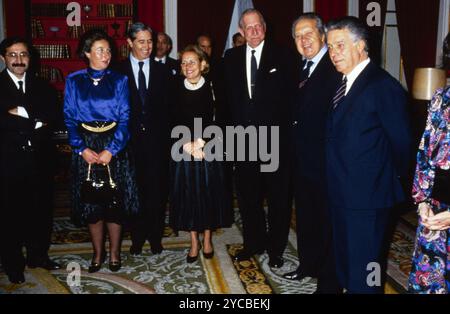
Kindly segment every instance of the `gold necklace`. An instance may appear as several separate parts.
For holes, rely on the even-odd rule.
[[[96,86],[98,86],[100,81],[103,79],[106,73],[106,72],[99,78],[94,78],[90,75],[88,71],[86,72],[89,78],[93,81],[93,85]]]

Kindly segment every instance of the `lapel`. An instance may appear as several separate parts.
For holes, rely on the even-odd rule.
[[[248,92],[247,75],[247,71],[246,50],[246,45],[244,45],[236,49],[240,49],[239,53],[237,55],[236,65],[236,69],[240,72],[237,76],[239,78],[237,82],[236,81],[236,85],[239,89],[240,87],[245,95],[246,99],[250,100],[249,90]]]
[[[131,84],[130,87],[132,88],[132,92],[135,93],[137,93],[138,92],[136,82],[133,71],[131,61],[129,58],[126,62],[126,75],[130,78],[132,78],[130,84]]]
[[[373,69],[374,71],[374,66],[372,62],[370,62],[357,78],[353,84],[349,92],[335,110],[331,109],[332,107],[331,105],[330,107],[331,112],[332,110],[333,124],[335,127],[355,105],[357,105],[355,101],[358,97],[364,90],[369,82],[372,75]]]

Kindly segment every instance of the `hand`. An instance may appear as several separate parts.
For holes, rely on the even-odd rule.
[[[425,228],[426,227],[430,230],[437,231],[441,231],[446,230],[450,228],[450,213],[449,211],[445,211],[435,215],[433,215],[433,217],[428,218],[425,225],[424,223]]]
[[[418,209],[418,213],[421,218],[422,222],[426,222],[430,217],[434,216],[434,214],[429,204],[425,202],[423,202],[419,204]]]
[[[7,112],[13,115],[19,116],[17,115],[19,115],[18,113],[18,109],[17,107],[15,108],[11,109]]]
[[[105,166],[109,164],[111,162],[112,156],[111,152],[108,151],[108,150],[104,150],[98,155],[98,159],[97,163]]]
[[[98,163],[98,161],[99,155],[95,152],[88,148],[87,148],[82,152],[82,156],[85,161],[90,164],[97,163]]]
[[[183,148],[184,152],[192,156],[196,159],[203,159],[205,155],[202,149],[205,145],[205,141],[200,138],[193,142],[189,142],[183,145]]]

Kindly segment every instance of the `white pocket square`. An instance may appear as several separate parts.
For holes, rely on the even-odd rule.
[[[278,69],[274,68],[270,70],[269,73],[273,73],[277,71],[277,70]]]

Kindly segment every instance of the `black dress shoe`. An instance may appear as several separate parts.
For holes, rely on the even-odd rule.
[[[299,281],[306,277],[306,276],[302,274],[296,270],[282,275],[283,278],[290,280],[295,280]]]
[[[269,263],[268,263],[271,268],[281,268],[283,266],[284,262],[283,258],[280,256],[273,256],[269,257]]]
[[[142,254],[142,247],[137,247],[132,245],[130,248],[130,255],[134,256],[138,256]]]
[[[163,250],[163,245],[162,247],[161,243],[153,243],[155,244],[151,244],[151,250],[152,254],[160,254]]]
[[[243,249],[237,253],[234,257],[234,260],[241,262],[239,261],[249,260],[253,255],[258,254],[263,254],[264,252],[264,250],[249,251],[250,250]]]
[[[120,260],[118,261],[110,261],[109,264],[109,269],[113,272],[118,272],[116,271],[120,270],[121,266],[121,262]]]
[[[25,278],[23,272],[16,272],[8,274],[8,278],[11,283],[16,284],[21,284],[25,282]]]
[[[27,266],[32,269],[37,268],[43,268],[49,270],[57,270],[62,268],[61,265],[53,261],[49,258],[46,258],[46,259],[38,261],[31,261],[27,262]]]

